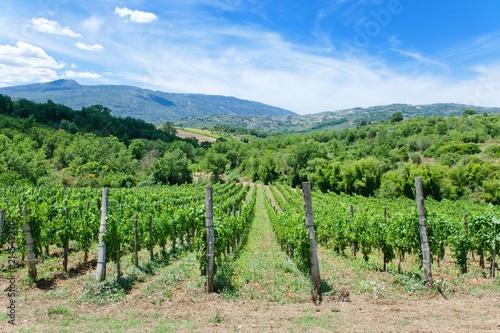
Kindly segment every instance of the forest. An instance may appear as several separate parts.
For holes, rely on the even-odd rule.
[[[437,200],[447,199],[452,200],[462,199],[495,204],[500,204],[500,144],[500,115],[480,114],[468,108],[459,116],[433,116],[404,119],[400,112],[395,112],[389,120],[375,122],[360,120],[356,127],[339,130],[319,130],[298,134],[268,134],[258,131],[246,131],[234,126],[218,126],[212,130],[220,135],[214,144],[176,137],[172,122],[158,127],[138,119],[113,117],[109,108],[99,105],[85,107],[78,111],[50,101],[46,103],[34,103],[24,99],[16,100],[0,95],[0,186],[29,185],[112,187],[129,187],[245,179],[266,183],[280,182],[296,187],[305,181],[310,181],[314,190],[382,198],[414,197],[414,177],[422,176],[426,195]]]

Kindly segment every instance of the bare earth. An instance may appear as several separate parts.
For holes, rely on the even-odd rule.
[[[200,142],[205,142],[203,141],[212,142],[216,142],[216,139],[212,137],[186,131],[180,129],[176,129],[176,135],[181,138],[194,138]]]
[[[122,302],[104,306],[69,306],[81,318],[102,317],[127,318],[131,315],[141,319],[144,323],[140,330],[127,328],[124,332],[154,332],[155,320],[169,319],[175,322],[195,322],[195,328],[183,328],[181,324],[176,332],[361,332],[500,332],[500,295],[490,295],[479,298],[471,296],[457,295],[448,300],[438,296],[429,299],[388,301],[376,299],[368,295],[351,295],[351,302],[341,302],[333,296],[327,297],[319,307],[310,302],[287,304],[279,304],[255,300],[236,302],[224,299],[218,294],[204,295],[200,289],[200,293],[187,295],[182,293],[175,295],[171,301],[166,301],[161,305],[151,304],[146,297],[131,294]],[[44,332],[50,329],[54,333],[54,325],[59,319],[62,330],[66,324],[56,316],[49,320],[44,312],[48,307],[58,305],[60,301],[40,298],[44,292],[34,289],[29,293],[34,296],[20,304],[17,320],[18,324],[15,328],[5,322],[0,323],[0,332]],[[77,320],[72,320],[71,327],[76,331],[81,323]],[[219,323],[211,320],[218,314],[220,315]],[[2,295],[0,304],[6,304],[6,297]],[[41,322],[36,320],[45,317]]]

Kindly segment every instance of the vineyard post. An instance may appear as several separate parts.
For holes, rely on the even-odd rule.
[[[315,236],[312,205],[310,182],[303,182],[302,184],[305,207],[305,212],[306,226],[308,233],[310,241],[310,249],[311,247],[310,256],[310,267],[313,286],[313,299],[316,303],[317,298],[321,303],[321,282],[319,268]]]
[[[151,214],[149,217],[149,230],[150,242],[149,246],[150,254],[150,260],[152,261],[154,260],[154,256],[153,247],[155,243],[154,244],[153,233],[153,228],[152,223],[153,217]]]
[[[468,272],[467,261],[467,248],[462,250],[462,268],[461,270],[463,274],[467,273]],[[465,236],[466,237],[467,237],[466,232],[467,234],[467,221],[468,213],[465,213],[464,216],[463,224],[463,229]]]
[[[383,270],[385,273],[387,266],[388,258],[386,256],[386,251],[384,251],[383,260]],[[384,228],[386,228],[387,224],[387,208],[385,205],[384,210],[384,219],[383,217]]]
[[[102,192],[102,197],[101,216],[99,232],[98,245],[98,260],[97,265],[96,279],[99,283],[104,280],[106,275],[106,245],[103,239],[106,228],[106,225],[108,206],[109,188],[104,188]]]
[[[87,263],[88,259],[88,246],[86,246],[84,256],[84,262]],[[87,201],[86,208],[87,213],[90,209],[90,201]]]
[[[68,226],[69,211],[69,207],[65,207],[65,231],[64,240],[63,259],[63,270],[67,272],[68,259],[69,245]]]
[[[138,267],[138,252],[139,246],[138,227],[138,214],[136,213],[134,221],[134,256],[135,266]]]
[[[499,219],[495,217],[493,218],[494,230],[493,237],[494,235],[493,242],[493,246],[492,259],[490,276],[491,278],[495,278],[495,266],[496,256],[496,252],[497,234],[496,236],[497,225],[500,224],[500,219]]]
[[[350,227],[351,233],[353,228],[352,225],[353,225],[354,213],[353,205],[351,203],[350,208]],[[351,245],[353,257],[355,258],[357,253],[357,245],[356,240],[353,240]]]
[[[24,208],[24,219],[26,239],[26,247],[28,262],[28,272],[31,278],[36,281],[37,275],[36,265],[36,261],[34,249],[34,244],[31,232],[31,229],[29,224],[26,218],[27,216],[27,210],[25,206]]]
[[[430,283],[432,277],[431,274],[430,255],[431,257],[426,228],[426,220],[425,213],[424,200],[423,185],[421,177],[415,177],[416,192],[416,196],[417,206],[419,218],[419,230],[421,245],[422,252],[423,272],[424,283],[426,284]]]
[[[207,252],[206,257],[207,257],[206,280],[206,292],[210,293],[214,291],[214,286],[213,282],[214,276],[214,251],[215,253],[214,245],[215,239],[214,239],[213,216],[213,187],[206,187],[205,205],[206,215],[205,221],[206,227],[206,238]]]
[[[6,212],[5,209],[1,209],[3,210],[0,210],[0,241],[2,237],[2,234],[4,222]]]

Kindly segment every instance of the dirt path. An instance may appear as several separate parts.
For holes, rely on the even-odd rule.
[[[269,185],[263,185],[264,190],[265,194],[265,198],[266,200],[270,200],[272,206],[275,207],[279,208],[279,207],[272,193]]]

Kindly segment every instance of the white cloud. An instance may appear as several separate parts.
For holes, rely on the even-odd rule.
[[[103,46],[99,44],[89,45],[78,42],[77,41],[76,45],[78,48],[83,50],[90,51],[100,51],[104,49],[104,47]]]
[[[60,35],[67,36],[74,38],[78,38],[82,37],[82,35],[73,31],[68,27],[61,27],[57,21],[51,21],[44,18],[34,18],[29,21],[34,29],[40,32],[44,33]]]
[[[58,62],[47,54],[43,49],[24,42],[18,42],[15,46],[7,45],[0,45],[0,74],[0,85],[4,86],[20,82],[43,82],[57,79],[58,75],[56,70],[64,67],[64,63]]]
[[[158,17],[153,13],[135,10],[132,10],[125,7],[122,8],[116,7],[114,13],[118,15],[119,17],[124,18],[127,20],[127,16],[131,22],[142,23],[149,23],[153,21],[158,20]]]
[[[64,77],[70,79],[74,79],[78,78],[83,79],[97,79],[101,78],[101,75],[95,73],[87,72],[77,72],[73,71],[69,70],[71,71],[67,71],[64,73]]]
[[[94,33],[99,31],[102,25],[105,21],[103,18],[95,17],[97,16],[92,16],[82,22],[82,26],[84,30]]]

